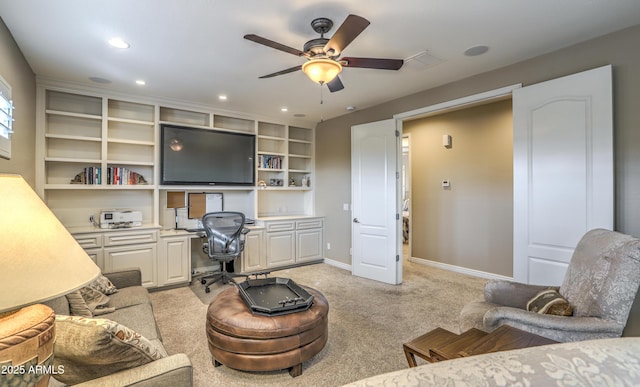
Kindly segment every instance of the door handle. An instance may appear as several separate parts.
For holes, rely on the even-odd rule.
[[[359,218],[354,218],[353,221],[355,223],[359,223],[361,222],[357,219]]]

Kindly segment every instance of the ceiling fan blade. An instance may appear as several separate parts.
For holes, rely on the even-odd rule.
[[[265,38],[254,34],[248,34],[244,36],[244,38],[251,41],[288,53],[298,56],[306,56],[306,54],[302,51],[282,44]]]
[[[341,90],[345,88],[339,76],[336,76],[335,78],[326,84],[330,92],[336,92]]]
[[[343,67],[368,68],[377,69],[392,70],[396,70],[400,69],[403,65],[404,61],[400,59],[391,59],[369,58],[344,57],[339,60]]]
[[[328,55],[332,57],[338,56],[370,23],[366,18],[350,14],[329,41],[327,43],[324,48],[324,52]]]
[[[299,65],[290,68],[273,73],[258,77],[260,78],[258,79],[269,78],[289,73],[301,70],[302,66],[303,65]]]

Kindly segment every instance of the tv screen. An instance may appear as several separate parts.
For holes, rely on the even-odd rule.
[[[161,128],[161,184],[171,185],[176,184],[215,185],[255,185],[255,136],[250,134],[236,133],[206,129],[183,127],[164,124]]]

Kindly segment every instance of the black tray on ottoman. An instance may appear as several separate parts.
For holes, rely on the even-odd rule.
[[[309,309],[313,303],[313,296],[303,288],[296,284],[293,280],[287,278],[273,277],[275,278],[253,279],[248,279],[243,282],[237,284],[242,299],[251,310],[255,314],[270,316],[280,315],[302,311]]]

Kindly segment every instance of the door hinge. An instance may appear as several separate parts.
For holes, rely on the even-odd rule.
[[[396,179],[400,179],[400,172],[396,172]]]
[[[397,212],[396,214],[396,220],[399,220],[400,218],[399,214]]]
[[[398,254],[397,256],[396,254],[396,262],[399,262],[399,258],[400,259]]]
[[[395,130],[395,135],[396,137],[400,137],[400,132],[397,130]]]

